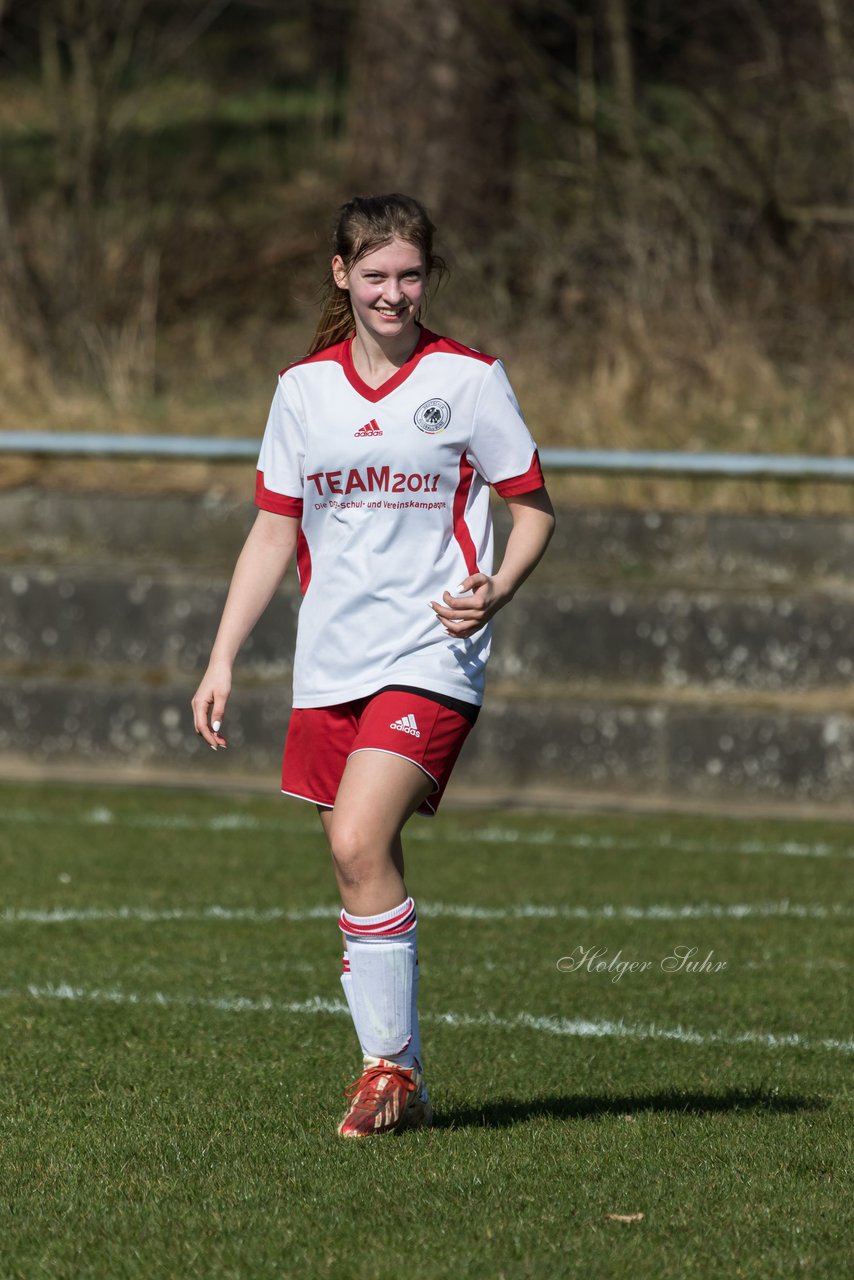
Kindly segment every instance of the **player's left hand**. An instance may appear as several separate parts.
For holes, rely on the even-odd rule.
[[[494,577],[479,572],[465,578],[460,584],[455,595],[446,590],[443,594],[443,605],[431,600],[430,605],[445,628],[447,634],[455,638],[468,638],[473,635],[489,621],[507,601],[507,597],[501,592]]]

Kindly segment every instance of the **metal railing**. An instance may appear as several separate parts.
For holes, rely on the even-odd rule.
[[[854,480],[854,457],[744,454],[554,448],[540,449],[541,464],[548,470],[581,473],[606,473],[697,478],[811,480],[842,482]],[[235,462],[257,459],[260,440],[250,439],[154,435],[120,435],[89,433],[62,433],[23,431],[0,431],[0,453],[47,457],[68,457],[133,458]]]

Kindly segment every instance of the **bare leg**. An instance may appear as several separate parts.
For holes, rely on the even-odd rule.
[[[402,826],[433,789],[433,781],[409,760],[376,750],[361,750],[349,758],[332,808],[319,811],[329,843],[338,887],[345,910],[353,916],[374,916],[399,906],[407,897],[401,836]],[[344,945],[350,955],[350,968],[341,978],[361,1048],[369,1059],[379,1056],[420,1068],[423,1061],[417,1006],[418,992],[418,971],[414,929],[407,966],[412,981],[408,1021],[399,1007],[387,1031],[410,1032],[402,1049],[380,1049],[366,1040],[365,995],[389,979],[382,966],[378,969],[364,968],[367,957],[363,953],[379,950],[371,946],[349,945],[345,934]],[[430,1124],[432,1111],[422,1076],[418,1077],[418,1100],[409,1104],[413,1118],[409,1123]],[[342,1125],[355,1123],[349,1112]]]
[[[340,783],[334,808],[321,810],[320,817],[330,845],[337,882],[345,910],[354,915],[373,915],[392,909],[406,898],[401,831],[404,824],[433,789],[433,783],[421,769],[409,760],[380,751],[361,750],[350,757]]]

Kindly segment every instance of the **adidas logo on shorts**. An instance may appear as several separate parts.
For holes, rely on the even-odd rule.
[[[390,724],[390,728],[404,732],[418,738],[421,736],[414,715],[409,714]]]
[[[376,420],[372,420],[354,433],[354,437],[372,437],[381,436],[383,433]]]

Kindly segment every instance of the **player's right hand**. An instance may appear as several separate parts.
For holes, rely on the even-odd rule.
[[[196,732],[215,750],[227,746],[227,742],[221,731],[226,706],[231,690],[231,668],[227,664],[217,663],[209,666],[191,702]]]

